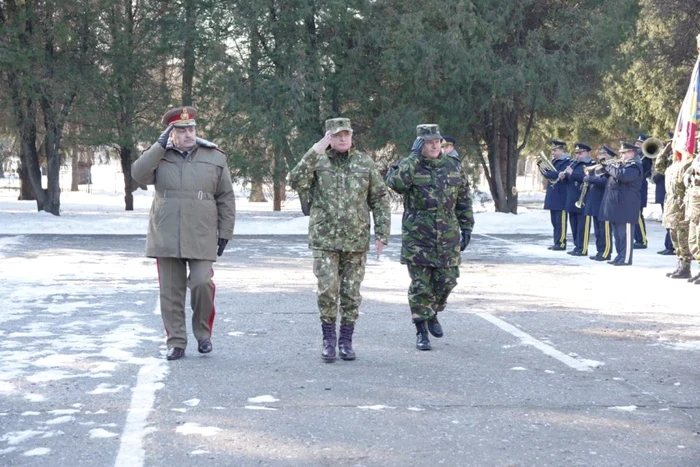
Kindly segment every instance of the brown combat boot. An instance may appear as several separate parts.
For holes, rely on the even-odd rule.
[[[676,279],[687,279],[691,277],[690,261],[681,260],[679,264],[679,269],[669,277]]]
[[[322,323],[323,341],[322,360],[326,362],[331,362],[335,361],[336,357],[336,346],[337,340],[335,323]]]
[[[338,344],[339,355],[342,360],[354,360],[356,356],[355,352],[352,347],[352,337],[354,330],[354,325],[341,323]]]

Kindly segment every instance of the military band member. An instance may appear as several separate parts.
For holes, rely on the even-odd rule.
[[[602,165],[584,177],[584,182],[589,183],[587,194],[585,200],[584,213],[593,219],[593,224],[596,240],[596,255],[590,256],[590,259],[598,261],[606,261],[610,260],[612,249],[612,238],[610,222],[602,219],[600,213],[602,202],[609,176],[604,170]],[[617,157],[617,153],[611,148],[604,144],[598,155],[598,163],[603,164],[611,158]]]
[[[309,200],[310,206],[309,233],[309,247],[313,253],[313,271],[318,280],[317,299],[323,334],[321,358],[326,362],[333,362],[336,358],[336,344],[342,360],[354,360],[357,356],[351,344],[361,302],[360,287],[365,275],[366,258],[370,240],[370,212],[374,219],[375,245],[378,258],[389,239],[391,214],[388,192],[371,158],[352,147],[353,130],[349,118],[333,118],[325,121],[326,135],[311,147],[289,174],[289,182],[292,188]],[[341,319],[338,338],[336,331],[336,321],[340,311]]]
[[[553,229],[553,236],[554,244],[547,249],[557,251],[566,251],[567,218],[566,205],[566,199],[567,195],[566,184],[560,182],[560,176],[572,162],[570,156],[566,151],[566,143],[558,140],[551,140],[552,163],[556,171],[549,170],[544,167],[538,162],[539,171],[547,178],[547,187],[544,204],[544,210],[550,210],[550,218]]]
[[[665,171],[670,166],[673,161],[673,152],[671,151],[664,154],[660,154],[654,162],[654,167],[651,179],[655,186],[655,203],[660,204],[663,217],[664,209],[664,205],[666,196],[665,177]],[[656,253],[663,255],[675,255],[672,239],[671,241],[670,229],[667,228],[664,243],[664,249]],[[668,145],[673,140],[674,132],[668,132],[667,135],[668,138],[666,142]]]
[[[417,126],[417,136],[410,155],[392,166],[387,174],[386,182],[389,187],[404,197],[404,207],[402,233],[401,263],[407,265],[411,283],[407,294],[412,318],[416,328],[416,347],[420,350],[431,350],[428,332],[438,338],[443,336],[443,330],[436,315],[445,309],[447,299],[457,283],[461,254],[469,244],[474,223],[469,183],[459,160],[441,153],[439,127],[434,124],[422,124]]]
[[[634,231],[634,241],[633,248],[638,249],[646,249],[648,241],[645,222],[643,213],[643,209],[647,206],[648,196],[648,180],[651,176],[653,164],[652,159],[645,157],[641,149],[643,144],[648,138],[647,134],[639,133],[634,143],[637,148],[637,155],[642,163],[643,175],[642,184],[640,190],[640,211]]]
[[[584,175],[584,168],[593,164],[593,160],[590,154],[591,147],[586,144],[578,142],[575,146],[575,161],[566,168],[561,179],[566,185],[567,191],[565,208],[569,216],[574,244],[573,250],[567,253],[574,256],[586,256],[588,253],[588,249],[590,230],[590,217],[585,215],[583,208],[575,206],[580,199]]]
[[[617,256],[607,263],[617,266],[627,266],[632,264],[633,258],[633,224],[638,221],[641,202],[641,195],[640,188],[643,176],[642,162],[638,156],[636,146],[626,142],[621,142],[620,155],[620,163],[604,165],[604,172],[610,175],[606,188],[601,209],[602,220],[611,221]]]
[[[167,127],[156,142],[132,164],[132,176],[139,183],[155,185],[155,194],[150,213],[145,256],[156,258],[159,276],[161,315],[167,335],[167,360],[176,360],[184,357],[187,339],[185,304],[187,287],[191,290],[192,326],[200,354],[212,352],[211,336],[215,313],[214,300],[213,263],[223,252],[233,233],[235,217],[235,199],[226,155],[214,144],[196,137],[196,109],[188,106],[169,109],[162,118],[162,123]]]

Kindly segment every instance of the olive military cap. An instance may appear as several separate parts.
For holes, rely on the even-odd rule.
[[[442,139],[439,130],[439,126],[436,124],[419,124],[416,128],[416,136],[421,137],[426,141],[438,139]]]
[[[172,125],[175,127],[187,127],[196,126],[195,115],[196,117],[196,108],[189,106],[182,107],[177,107],[169,109],[163,116],[161,122],[165,125]]]
[[[330,131],[331,135],[334,135],[342,131],[346,131],[353,132],[351,125],[350,119],[344,118],[333,118],[325,121],[325,127],[326,131]]]

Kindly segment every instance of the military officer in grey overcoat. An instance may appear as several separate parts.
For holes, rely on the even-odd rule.
[[[156,258],[158,269],[161,314],[167,335],[167,360],[176,360],[184,356],[187,340],[185,305],[187,287],[191,291],[192,326],[200,354],[212,351],[211,335],[215,312],[214,300],[213,263],[223,252],[228,241],[232,238],[235,218],[235,199],[226,156],[215,144],[196,137],[196,110],[191,106],[171,108],[164,115],[161,122],[167,127],[156,142],[132,164],[132,176],[139,183],[155,185],[155,193],[150,213],[145,256]]]

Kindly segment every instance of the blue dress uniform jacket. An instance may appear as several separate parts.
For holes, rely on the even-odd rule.
[[[602,202],[600,220],[606,220],[611,222],[635,224],[638,220],[641,203],[641,186],[643,178],[643,169],[641,160],[637,156],[621,164],[612,164],[604,167],[605,171],[610,175]]]
[[[590,216],[597,218],[599,217],[602,202],[609,176],[607,173],[603,172],[602,168],[588,177],[589,186],[585,201],[584,214]]]
[[[652,181],[655,185],[655,203],[663,206],[665,199],[666,194],[665,183],[665,175],[657,172],[654,172],[652,176]]]
[[[563,210],[565,209],[567,193],[566,183],[559,181],[558,183],[548,182],[544,204],[544,210]],[[567,153],[564,157],[551,161],[557,170],[557,172],[546,170],[544,171],[544,175],[551,180],[556,180],[558,177],[560,172],[562,172],[568,167],[571,162],[571,160]]]
[[[590,160],[585,162],[579,161],[574,162],[571,166],[572,170],[572,174],[567,174],[565,178],[566,182],[567,195],[566,196],[565,210],[570,213],[583,213],[583,209],[575,207],[575,203],[579,200],[581,193],[584,175],[584,168],[594,163]]]

